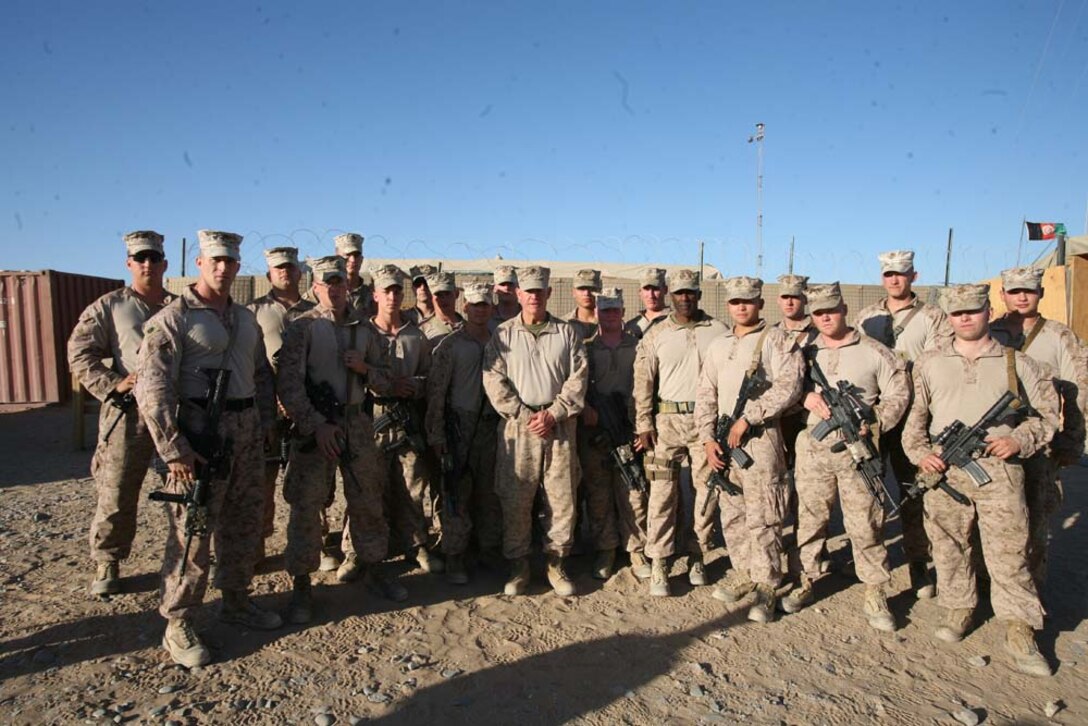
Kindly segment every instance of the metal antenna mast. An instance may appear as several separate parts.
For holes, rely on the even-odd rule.
[[[763,224],[762,205],[763,179],[763,146],[765,125],[761,123],[756,123],[756,133],[748,138],[748,143],[756,143],[757,147],[757,218],[756,241],[757,251],[756,276],[762,279],[763,255],[762,228]]]

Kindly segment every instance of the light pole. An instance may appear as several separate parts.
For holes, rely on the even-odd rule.
[[[756,241],[757,250],[756,271],[756,276],[762,280],[763,253],[762,232],[763,221],[762,208],[763,174],[763,146],[765,125],[761,123],[756,123],[756,133],[748,138],[748,143],[756,143],[757,147],[757,218]]]

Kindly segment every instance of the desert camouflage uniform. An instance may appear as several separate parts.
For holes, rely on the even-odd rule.
[[[951,341],[952,333],[947,317],[937,306],[926,304],[916,296],[911,304],[893,314],[888,311],[886,298],[860,311],[852,327],[891,348],[910,366],[923,351],[933,348],[941,341]],[[901,507],[899,515],[902,527],[904,552],[908,562],[925,562],[929,560],[929,543],[923,521],[922,503],[916,499],[903,500],[903,493],[915,480],[917,471],[904,452],[902,442],[904,422],[882,435],[881,451],[887,453],[892,470],[899,485]],[[902,326],[902,330],[897,333],[896,326]]]
[[[576,420],[583,408],[588,378],[588,366],[583,339],[574,327],[551,316],[538,334],[534,335],[519,316],[499,325],[486,348],[484,358],[484,389],[491,403],[501,417],[495,477],[495,488],[502,506],[503,522],[503,555],[510,560],[529,556],[533,505],[539,489],[543,488],[543,546],[546,553],[567,557],[573,544],[575,525],[575,504],[580,473],[576,444]],[[528,419],[537,410],[548,410],[557,422],[550,436],[544,440],[527,430]]]
[[[797,443],[800,432],[804,429],[807,412],[799,401],[780,417],[780,425],[783,441],[787,471],[786,475],[789,494],[785,524],[791,523],[796,527],[798,503],[795,484],[795,471],[797,459]],[[802,349],[816,338],[818,332],[807,314],[802,320],[793,322],[794,327],[788,327],[785,320],[775,323],[772,327],[779,328],[793,337],[798,348]]]
[[[976,460],[993,480],[979,487],[961,469],[950,467],[946,481],[972,501],[969,506],[960,505],[940,489],[924,494],[926,530],[932,543],[941,606],[950,609],[974,609],[978,599],[972,529],[977,525],[982,547],[983,560],[991,578],[991,603],[998,620],[1021,620],[1037,630],[1043,626],[1043,611],[1026,559],[1029,534],[1023,468],[1018,457],[1005,460],[987,455]],[[958,354],[950,341],[922,354],[913,367],[914,399],[903,430],[903,448],[915,466],[933,451],[931,440],[955,419],[972,426],[1009,388],[1006,349],[994,340],[974,363]],[[989,430],[990,437],[1012,436],[1021,446],[1020,458],[1029,458],[1048,444],[1058,427],[1058,398],[1050,373],[1026,355],[1015,353],[1015,368],[1023,393],[1038,416],[1011,416]]]
[[[433,315],[429,317],[423,322],[418,325],[421,331],[431,344],[432,348],[437,345],[442,339],[463,327],[464,321],[460,314],[455,314],[456,318],[456,322],[452,325],[445,322],[437,315]]]
[[[265,350],[274,373],[277,367],[277,356],[282,346],[284,332],[289,322],[314,307],[314,304],[304,299],[289,305],[280,300],[271,292],[253,301],[246,307],[254,313],[264,335]],[[263,537],[267,538],[273,534],[275,514],[275,493],[281,465],[278,459],[283,440],[286,436],[290,421],[278,411],[274,428],[274,438],[270,441],[266,441],[264,478],[265,486],[265,517],[262,530]]]
[[[883,505],[869,493],[848,450],[833,451],[832,446],[842,442],[842,433],[835,431],[819,442],[812,437],[811,430],[823,419],[806,410],[806,425],[797,442],[797,467],[795,477],[798,500],[797,544],[800,571],[815,580],[819,573],[819,558],[825,544],[833,506],[837,495],[840,502],[845,528],[852,545],[857,574],[862,583],[878,585],[890,580],[886,547],[883,536],[885,516]],[[888,430],[898,424],[910,401],[910,388],[904,364],[889,348],[851,329],[844,345],[831,349],[817,336],[810,348],[831,386],[846,380],[859,400],[873,409],[879,430]]]
[[[582,483],[584,487],[591,540],[598,551],[614,549],[622,543],[626,552],[643,552],[646,544],[647,493],[631,490],[610,460],[608,443],[603,432],[596,428],[584,426],[579,434],[579,456],[583,471]],[[615,393],[622,394],[628,409],[626,413],[630,421],[634,422],[633,390],[634,364],[638,341],[634,336],[624,332],[617,347],[611,349],[598,337],[587,345],[589,368],[589,402],[595,397],[603,399]]]
[[[245,591],[251,582],[261,540],[264,504],[263,469],[263,442],[266,428],[274,421],[273,379],[264,348],[262,332],[252,311],[231,302],[222,317],[189,289],[145,324],[144,342],[140,352],[136,397],[158,451],[167,463],[194,453],[185,431],[201,431],[204,424],[204,404],[209,382],[205,369],[227,368],[232,372],[218,434],[231,442],[230,465],[225,477],[211,482],[207,505],[209,530],[214,538],[218,564],[215,586],[222,590]],[[208,538],[194,538],[184,578],[179,573],[185,538],[185,507],[178,504],[167,504],[170,521],[163,566],[160,612],[167,619],[182,618],[201,603],[207,584],[210,549]],[[167,488],[181,494],[184,485],[173,483]]]
[[[1061,428],[1050,444],[1049,451],[1042,451],[1024,461],[1026,498],[1029,515],[1029,543],[1028,552],[1029,568],[1040,592],[1046,579],[1048,556],[1049,520],[1060,507],[1063,499],[1061,482],[1058,476],[1061,461],[1076,461],[1084,453],[1085,431],[1085,417],[1088,412],[1088,366],[1084,346],[1070,328],[1060,323],[1040,317],[1036,325],[1041,326],[1028,345],[1027,337],[1034,332],[1016,332],[1005,317],[994,321],[991,326],[991,337],[1004,345],[1013,347],[1035,360],[1048,366],[1060,393],[1061,413]]]
[[[652,326],[638,344],[634,367],[635,429],[638,434],[657,431],[657,443],[654,451],[646,453],[644,461],[650,492],[647,508],[647,536],[645,555],[656,560],[675,554],[680,503],[680,469],[685,459],[690,460],[692,480],[697,499],[710,473],[704,449],[699,439],[694,417],[699,371],[711,342],[726,332],[728,327],[699,310],[695,320],[681,326],[670,313],[661,323]],[[703,521],[694,522],[687,544],[689,550],[697,553],[711,548],[712,518],[710,527]],[[696,502],[694,518],[700,519],[700,508]]]
[[[597,322],[589,323],[582,321],[578,318],[578,312],[579,308],[575,307],[563,319],[574,327],[580,334],[584,342],[588,344],[596,335],[598,330],[598,326]]]
[[[699,379],[694,421],[698,443],[713,442],[718,416],[733,414],[743,378],[758,358],[758,370],[770,384],[752,391],[741,415],[751,426],[743,449],[755,460],[747,470],[730,465],[728,478],[743,491],[733,496],[706,488],[706,477],[697,480],[695,510],[697,514],[696,532],[705,551],[712,533],[714,507],[703,507],[707,497],[715,497],[722,513],[722,528],[733,568],[757,584],[777,585],[781,582],[782,526],[787,497],[785,482],[785,458],[778,418],[796,401],[801,392],[803,375],[802,359],[792,337],[779,328],[769,327],[763,320],[756,328],[740,337],[731,328],[711,343],[705,355]],[[706,508],[707,516],[699,515]]]
[[[291,576],[306,575],[318,569],[324,533],[322,514],[327,505],[334,480],[333,471],[339,468],[343,482],[350,536],[362,562],[379,563],[387,554],[389,532],[382,505],[387,482],[375,443],[372,419],[364,412],[365,386],[381,394],[389,391],[388,372],[382,368],[384,349],[374,328],[351,312],[342,324],[337,324],[331,310],[320,306],[299,316],[287,329],[279,358],[278,386],[280,398],[296,428],[289,465],[284,479],[284,498],[290,506],[284,567]],[[345,408],[342,416],[334,421],[345,431],[350,464],[328,460],[315,444],[314,432],[329,419],[316,409],[305,388],[308,380],[313,384],[328,383]],[[362,351],[368,370],[364,376],[353,372],[342,361],[347,350]]]
[[[502,513],[495,487],[496,438],[499,417],[483,392],[483,361],[485,346],[462,328],[443,338],[435,349],[427,385],[428,399],[426,419],[428,445],[447,447],[446,452],[459,462],[461,475],[455,485],[454,507],[444,500],[439,511],[442,532],[441,549],[447,555],[464,555],[473,533],[480,549],[498,551],[501,546]],[[447,421],[455,421],[459,438],[455,450],[451,450],[446,427]]]
[[[97,504],[90,531],[91,558],[99,562],[119,561],[128,557],[135,534],[140,490],[155,450],[143,417],[134,404],[124,415],[118,407],[104,404],[118,398],[114,388],[136,368],[144,323],[173,299],[174,295],[165,292],[163,305],[149,304],[128,286],[101,297],[84,310],[68,341],[68,360],[72,372],[89,392],[102,402],[99,418],[99,438],[92,461],[91,470],[97,488]],[[107,431],[120,414],[123,418],[108,440],[104,440]],[[103,362],[110,358],[110,367]]]
[[[624,331],[637,339],[641,339],[647,331],[664,320],[671,315],[671,308],[665,307],[665,314],[652,319],[647,318],[643,309],[638,315],[625,322]]]
[[[361,320],[365,320],[374,314],[375,310],[372,282],[368,273],[360,274],[360,282],[359,286],[348,290],[348,303],[354,314]]]

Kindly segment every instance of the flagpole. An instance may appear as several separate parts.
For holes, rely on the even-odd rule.
[[[1021,223],[1016,262],[1018,268],[1021,264],[1021,255],[1023,247],[1024,236],[1024,232],[1026,225],[1026,216],[1024,216]]]

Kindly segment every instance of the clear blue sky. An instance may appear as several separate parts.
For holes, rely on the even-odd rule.
[[[0,143],[0,267],[123,276],[121,235],[130,229],[155,228],[167,236],[173,273],[180,271],[179,242],[204,227],[243,232],[246,268],[263,270],[262,248],[293,242],[307,254],[325,254],[339,230],[364,233],[368,256],[606,259],[697,263],[699,240],[705,240],[707,261],[734,275],[755,273],[756,148],[746,142],[757,121],[766,123],[764,212],[765,278],[784,272],[790,235],[797,236],[796,271],[820,280],[875,281],[878,251],[914,247],[923,283],[941,279],[948,227],[955,227],[954,280],[986,277],[1015,262],[1020,220],[1065,222],[1072,233],[1082,233],[1088,196],[1088,12],[1085,0],[1025,2],[888,3],[560,2],[348,2],[284,3],[258,0],[241,3],[7,2],[0,30],[0,68],[4,89]]]

